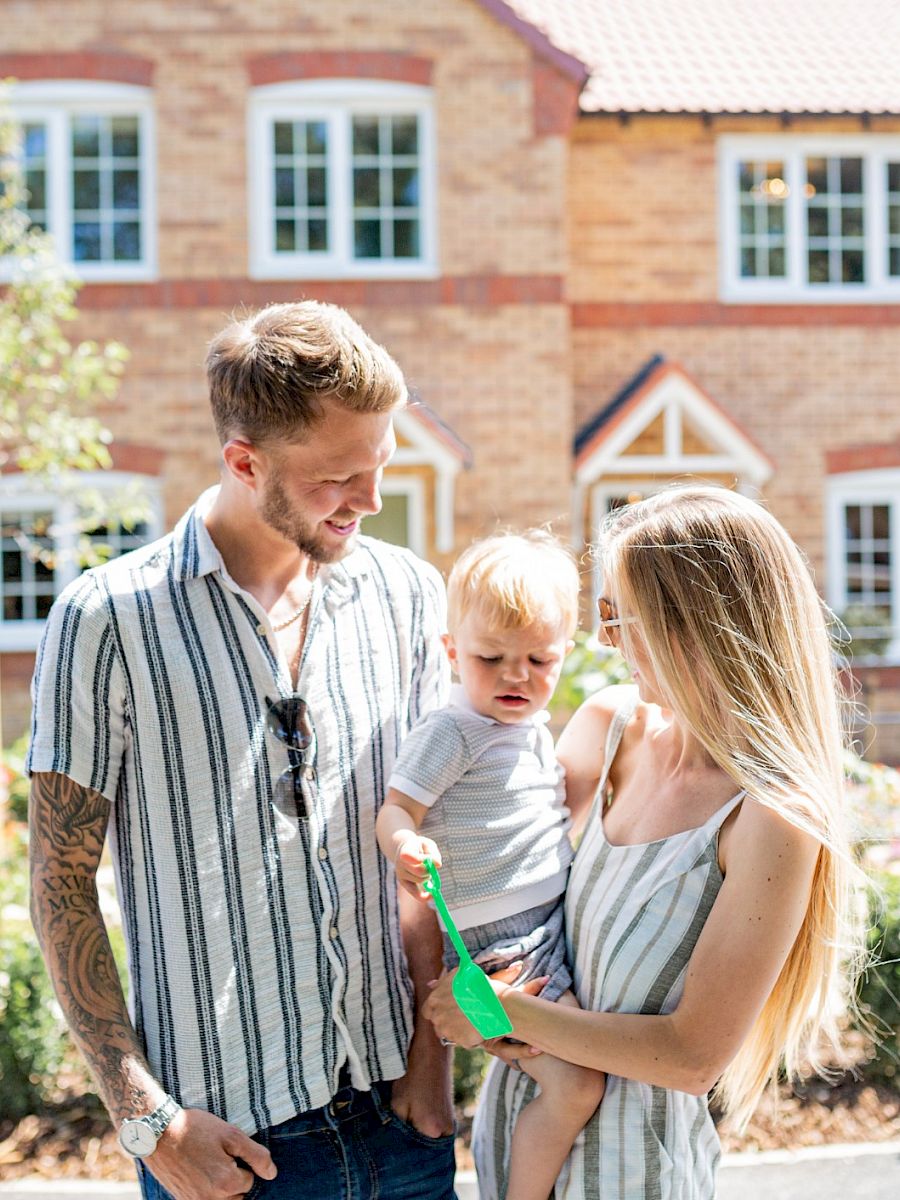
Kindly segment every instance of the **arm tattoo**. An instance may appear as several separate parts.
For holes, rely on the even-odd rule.
[[[75,1040],[94,1076],[102,1097],[114,1120],[147,1107],[144,1087],[151,1075],[127,1011],[96,890],[96,872],[103,846],[111,806],[103,796],[60,774],[43,773],[33,776],[30,809],[31,915],[53,986]]]

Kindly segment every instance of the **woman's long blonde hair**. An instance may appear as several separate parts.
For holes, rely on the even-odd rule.
[[[814,836],[821,843],[807,912],[790,954],[748,1038],[717,1084],[715,1095],[738,1127],[746,1123],[767,1085],[775,1081],[781,1067],[793,1078],[805,1069],[823,1070],[822,1055],[840,1044],[834,991],[861,963],[861,937],[853,918],[855,867],[844,812],[842,700],[828,627],[829,615],[817,593],[804,558],[781,525],[761,505],[724,488],[678,485],[609,515],[597,547],[605,584],[613,589],[621,611],[637,617],[637,625],[621,627],[627,653],[629,628],[638,629],[665,700],[717,763],[750,796]]]

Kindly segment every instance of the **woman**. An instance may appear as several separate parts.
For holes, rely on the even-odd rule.
[[[474,1136],[482,1200],[503,1198],[510,1131],[536,1086],[527,1076],[529,1047],[608,1073],[607,1093],[575,1146],[554,1193],[558,1200],[705,1200],[714,1196],[719,1146],[706,1103],[710,1088],[737,1123],[745,1120],[782,1063],[791,1074],[837,1036],[833,1020],[834,983],[857,957],[858,936],[850,929],[853,864],[843,823],[840,710],[826,617],[800,553],[781,526],[756,503],[724,489],[679,486],[611,514],[601,539],[601,628],[630,664],[636,686],[608,688],[584,703],[559,740],[570,806],[585,828],[570,878],[566,904],[568,946],[581,1010],[547,1003],[523,990],[493,981],[522,1046],[500,1045],[483,1092]],[[479,1040],[441,981],[426,1008],[442,1036],[470,1046]]]

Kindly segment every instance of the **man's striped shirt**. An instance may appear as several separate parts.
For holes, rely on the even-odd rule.
[[[345,560],[320,569],[314,587],[299,683],[314,725],[316,778],[302,782],[308,819],[297,817],[286,748],[266,729],[266,699],[292,694],[289,672],[263,608],[231,579],[202,519],[212,497],[207,492],[166,538],[82,575],[61,595],[50,615],[37,660],[29,771],[62,773],[112,802],[110,830],[131,978],[129,1007],[158,1079],[183,1105],[206,1108],[251,1133],[328,1102],[345,1061],[357,1088],[402,1075],[412,1026],[411,992],[400,942],[394,877],[378,850],[373,826],[401,739],[422,715],[446,701],[448,681],[440,637],[444,627],[443,585],[436,571],[405,551],[365,537]]]

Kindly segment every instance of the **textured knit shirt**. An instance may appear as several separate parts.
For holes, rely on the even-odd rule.
[[[743,792],[735,796],[700,826],[648,843],[615,845],[606,841],[602,816],[607,777],[624,729],[635,708],[636,696],[617,712],[611,724],[603,773],[594,805],[575,859],[566,897],[567,940],[578,1002],[585,1010],[649,1014],[672,1013],[681,998],[689,960],[724,880],[718,862],[718,833],[725,819],[743,799]],[[561,1200],[714,1200],[719,1143],[705,1097],[609,1075],[601,1105],[576,1140],[553,1194]],[[498,1200],[505,1195],[510,1142],[517,1115],[534,1094],[534,1082],[494,1061],[481,1095],[473,1139],[482,1200]]]
[[[493,922],[550,901],[564,893],[572,850],[567,834],[569,823],[563,776],[547,725],[548,715],[542,712],[529,721],[505,724],[475,712],[457,685],[450,707],[430,713],[404,741],[389,785],[429,809],[419,831],[436,842],[442,854],[442,892],[459,928],[464,929]]]
[[[442,582],[435,571],[408,552],[365,537],[344,561],[321,568],[315,581],[299,681],[314,726],[316,779],[304,780],[305,820],[283,775],[289,765],[286,748],[266,729],[266,699],[292,694],[289,670],[264,609],[231,579],[202,519],[213,495],[207,492],[168,537],[82,575],[60,596],[49,617],[36,668],[30,771],[60,772],[112,802],[110,834],[129,960],[131,1016],[157,1078],[184,1105],[208,1109],[251,1133],[328,1102],[345,1061],[357,1088],[402,1076],[412,1026],[411,991],[400,941],[394,881],[376,844],[374,824],[398,747],[412,725],[446,698],[448,681],[440,637],[444,624]]]

